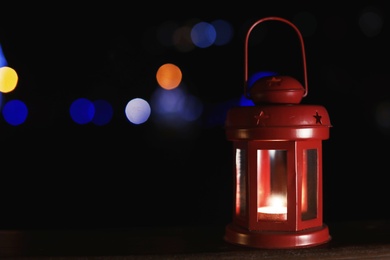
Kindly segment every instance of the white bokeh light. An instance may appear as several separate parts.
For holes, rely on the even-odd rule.
[[[151,109],[149,103],[145,100],[141,98],[134,98],[128,102],[125,109],[125,113],[127,118],[131,123],[136,124],[141,124],[147,121],[151,113]]]

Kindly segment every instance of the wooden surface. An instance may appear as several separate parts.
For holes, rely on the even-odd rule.
[[[326,223],[329,227],[332,240],[327,244],[317,247],[298,249],[289,249],[277,250],[249,248],[230,244],[223,240],[224,232],[224,227],[143,227],[122,229],[68,230],[0,230],[0,259],[96,259],[201,259],[390,259],[390,221],[382,220],[332,223]]]

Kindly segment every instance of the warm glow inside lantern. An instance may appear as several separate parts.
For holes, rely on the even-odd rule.
[[[252,247],[263,248],[297,248],[321,245],[327,242],[331,239],[327,225],[323,223],[322,182],[322,140],[329,139],[330,118],[325,108],[318,105],[308,105],[300,104],[302,98],[308,95],[305,54],[302,36],[296,26],[285,19],[277,17],[269,17],[257,21],[248,31],[245,48],[245,83],[248,77],[247,65],[248,53],[247,49],[249,35],[252,29],[260,23],[265,21],[274,20],[283,22],[291,26],[297,33],[301,42],[303,58],[305,86],[295,79],[289,76],[269,76],[258,79],[251,87],[248,92],[245,85],[245,94],[254,101],[255,106],[239,107],[232,108],[228,112],[225,124],[227,139],[233,142],[234,164],[234,204],[233,221],[226,227],[225,240],[230,243]]]

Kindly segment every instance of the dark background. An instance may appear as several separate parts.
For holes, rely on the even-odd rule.
[[[212,7],[203,2],[187,2],[175,5],[166,2],[136,7],[112,2],[82,6],[60,2],[52,5],[36,4],[14,4],[1,10],[0,43],[9,65],[18,72],[19,82],[16,90],[6,95],[8,99],[19,98],[28,103],[31,117],[24,125],[13,127],[0,121],[1,142],[0,205],[0,228],[99,228],[112,227],[196,225],[226,225],[231,219],[233,192],[232,158],[231,143],[226,139],[223,124],[224,110],[217,109],[242,94],[244,74],[244,39],[249,26],[258,19],[268,16],[280,16],[292,21],[299,12],[310,12],[317,20],[315,33],[304,37],[308,70],[309,93],[303,102],[324,105],[327,109],[333,126],[330,130],[330,139],[323,142],[323,178],[324,222],[369,219],[387,219],[389,159],[389,118],[382,115],[388,123],[377,124],[377,106],[390,103],[390,87],[387,79],[389,54],[389,41],[388,10],[383,1],[365,1],[341,6],[336,2],[276,2],[220,4]],[[132,97],[138,96],[148,99],[156,86],[155,75],[157,68],[167,62],[178,64],[183,72],[183,78],[204,103],[205,109],[201,119],[184,131],[161,127],[150,122],[137,126],[130,124],[123,115],[124,104]],[[169,19],[181,23],[194,18],[206,21],[224,19],[231,22],[235,31],[232,41],[228,45],[183,53],[171,48],[154,48],[153,38],[145,38],[145,33]],[[251,45],[254,56],[261,52],[261,58],[251,60],[250,66],[279,65],[291,76],[301,79],[300,47],[279,35],[279,45]],[[114,117],[108,126],[80,125],[73,124],[67,114],[69,101],[80,96],[107,98],[114,105]],[[378,36],[366,37],[359,28],[359,16],[365,10],[372,7],[382,15],[383,26]],[[102,86],[110,85],[109,92],[101,91]]]

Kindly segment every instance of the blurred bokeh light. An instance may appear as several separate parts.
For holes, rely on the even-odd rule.
[[[168,90],[175,88],[179,85],[182,79],[182,73],[179,67],[173,64],[169,63],[165,64],[164,64],[157,70],[156,77],[157,81],[160,86],[161,87]]]
[[[92,121],[95,125],[101,126],[109,124],[112,119],[113,115],[113,107],[108,101],[101,99],[94,101],[93,102],[95,109],[95,113],[93,118]]]
[[[16,88],[18,81],[18,76],[15,70],[9,67],[5,66],[0,68],[0,92],[5,93],[11,92],[12,91]]]
[[[23,124],[26,120],[28,116],[28,109],[26,105],[23,101],[15,99],[14,100],[10,100],[5,103],[2,109],[2,114],[7,123],[13,126],[17,126]]]
[[[125,110],[125,114],[128,120],[132,123],[136,125],[142,124],[146,122],[148,119],[151,113],[151,108],[149,104],[145,99],[139,98],[134,98],[127,103]]]
[[[95,108],[93,102],[85,98],[79,98],[75,100],[74,100],[70,106],[69,111],[71,117],[74,122],[81,125],[86,124],[91,122],[94,116],[95,112]]]

